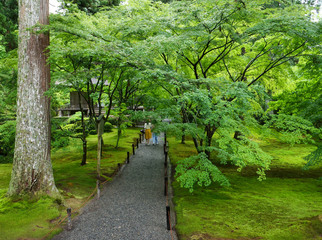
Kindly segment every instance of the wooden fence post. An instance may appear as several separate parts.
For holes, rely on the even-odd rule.
[[[127,163],[129,163],[130,155],[129,151],[128,153],[127,151]]]
[[[67,208],[68,221],[67,226],[67,230],[71,230],[72,229],[71,214],[71,208]]]
[[[97,197],[99,200],[100,196],[100,181],[101,180],[97,179]]]
[[[132,144],[132,150],[134,156],[135,154],[135,146],[136,145]]]
[[[170,207],[168,206],[166,206],[166,210],[167,224],[167,230],[170,230]]]

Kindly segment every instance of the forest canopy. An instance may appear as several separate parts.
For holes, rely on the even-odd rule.
[[[173,124],[160,126],[162,130],[181,138],[183,144],[186,137],[191,137],[198,155],[184,160],[177,168],[177,176],[182,185],[192,190],[195,184],[204,185],[217,181],[223,185],[229,185],[228,179],[218,170],[215,162],[219,159],[222,164],[232,164],[237,166],[239,171],[249,165],[255,165],[260,179],[265,179],[265,171],[269,169],[271,158],[249,136],[251,131],[259,128],[263,135],[269,131],[278,131],[280,139],[292,144],[301,143],[312,143],[317,145],[321,139],[321,83],[320,79],[321,59],[321,21],[312,21],[312,11],[320,6],[313,2],[287,1],[194,0],[190,1],[166,1],[130,0],[125,2],[113,1],[72,1],[64,13],[50,15],[50,25],[41,27],[40,32],[51,31],[51,40],[49,61],[51,65],[52,87],[49,93],[53,102],[52,109],[53,115],[66,99],[66,87],[59,84],[63,82],[84,96],[90,105],[97,106],[106,111],[106,120],[113,114],[124,120],[117,123],[124,128],[128,111],[142,104],[155,119],[171,118]],[[14,111],[15,91],[9,91],[16,87],[16,55],[8,41],[8,36],[0,32],[2,36],[2,46],[0,74],[0,95],[3,115]],[[90,115],[89,121],[95,122],[95,114]],[[319,158],[320,154],[313,154],[315,160]],[[93,77],[99,80],[95,83],[91,82]]]

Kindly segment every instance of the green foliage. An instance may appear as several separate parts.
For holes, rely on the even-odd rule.
[[[55,71],[54,79],[67,81],[78,92],[85,91],[88,103],[95,105],[105,103],[106,120],[110,114],[115,115],[115,123],[119,128],[119,136],[128,122],[126,118],[127,108],[134,109],[138,102],[143,102],[146,109],[154,112],[136,113],[132,116],[133,122],[140,121],[144,122],[149,118],[156,120],[164,118],[171,118],[173,124],[167,125],[161,124],[159,128],[180,137],[188,136],[193,138],[194,145],[199,154],[205,153],[210,160],[213,154],[223,163],[236,165],[240,171],[249,165],[258,167],[259,180],[265,178],[264,171],[269,169],[271,157],[260,149],[259,145],[249,138],[251,128],[258,127],[256,119],[263,116],[268,94],[281,94],[290,82],[299,78],[299,74],[295,69],[304,55],[317,54],[320,32],[318,24],[309,20],[310,9],[305,6],[290,2],[286,2],[281,5],[275,2],[251,1],[215,1],[207,0],[185,1],[173,1],[168,4],[146,0],[128,2],[119,6],[91,15],[78,11],[70,11],[63,15],[52,16],[50,29],[55,37],[52,42],[50,59]],[[314,128],[306,129],[303,122],[281,117],[277,120],[273,120],[265,126],[279,128],[288,124],[289,129],[280,130],[288,142],[296,143],[303,139],[308,142],[312,139],[312,134],[318,134]],[[203,177],[199,184],[209,184],[208,180],[213,178],[199,174],[197,161],[188,169],[182,171],[182,183],[191,189],[194,184],[193,177]],[[216,170],[215,162],[203,162],[204,155],[201,155],[200,161],[207,166],[208,172]],[[76,132],[78,125],[74,123],[65,127]],[[96,76],[100,84],[94,85],[90,80],[92,76]],[[106,79],[108,86],[104,85]]]
[[[151,121],[158,120],[160,118],[160,114],[156,111],[131,111],[130,116],[131,121],[134,122],[146,122],[149,118]]]
[[[317,139],[321,138],[320,133],[321,135],[321,130],[315,128],[311,122],[300,117],[296,116],[281,114],[273,115],[271,120],[266,124],[266,127],[275,128],[279,133],[279,139],[284,142],[292,144],[299,143],[313,143],[316,141],[311,137],[316,137]]]
[[[117,118],[115,118],[114,116],[109,118],[108,119],[106,123],[109,122],[112,126],[116,126],[117,124]]]
[[[275,97],[276,101],[272,101],[270,104],[270,109],[277,111],[280,113],[297,115],[310,121],[318,128],[322,126],[322,84],[320,78],[320,73],[314,73],[314,69],[310,68],[309,70],[311,75],[306,77],[312,78],[309,80],[300,80],[295,83],[295,87],[289,90],[286,90],[281,94]],[[321,62],[316,65],[316,68],[319,64],[321,69]]]
[[[181,187],[188,188],[190,192],[193,192],[194,186],[196,183],[200,186],[209,186],[213,182],[219,182],[221,186],[229,186],[229,183],[227,179],[216,166],[212,164],[204,153],[201,153],[196,156],[192,156],[183,160],[179,162],[176,168],[176,175],[177,179],[180,183]]]
[[[107,133],[112,132],[113,128],[113,127],[112,123],[108,122],[105,122],[104,127],[104,133]]]
[[[18,1],[16,0],[1,0],[0,3],[0,37],[2,34],[3,38],[0,38],[0,44],[4,44],[6,52],[8,52],[12,50],[17,48],[18,43],[17,38],[17,34],[16,32],[18,28]]]
[[[81,112],[79,111],[77,112],[68,118],[67,123],[70,124],[76,123],[80,121],[81,121]]]
[[[317,149],[309,154],[309,155],[305,157],[305,159],[307,162],[307,163],[304,167],[304,169],[309,169],[310,167],[318,165],[322,163],[322,144],[320,143],[319,142]]]
[[[90,134],[94,135],[97,134],[97,130],[96,129],[95,124],[90,121],[88,121],[86,125],[87,125],[87,129],[89,133]]]
[[[81,112],[76,112],[76,113],[67,119],[61,126],[61,130],[65,131],[67,135],[68,135],[72,137],[77,137],[81,138],[82,136],[83,129],[82,126],[82,121]],[[96,134],[96,132],[95,125],[91,122],[89,118],[84,118],[85,128],[86,135],[91,134]]]
[[[65,147],[69,144],[69,136],[67,132],[62,130],[62,126],[64,125],[64,121],[66,121],[66,118],[52,118],[51,121],[51,143],[52,149],[56,150],[60,148]]]
[[[168,125],[166,129],[167,132],[176,136],[181,136],[184,134],[193,138],[195,143],[196,150],[200,153],[207,153],[209,158],[211,153],[216,155],[222,164],[229,163],[238,166],[239,172],[248,165],[253,165],[258,166],[258,170],[259,180],[265,179],[265,170],[268,170],[271,158],[268,154],[264,153],[258,145],[247,137],[250,133],[249,127],[258,126],[254,117],[256,112],[257,114],[261,108],[255,101],[261,93],[260,89],[252,88],[248,89],[246,84],[237,82],[233,83],[223,80],[217,79],[213,80],[204,81],[204,83],[210,83],[214,90],[217,94],[216,98],[209,98],[209,92],[197,89],[185,93],[178,99],[179,107],[176,109],[179,111],[189,105],[189,109],[184,112],[189,116],[185,119],[188,123],[176,123]],[[192,188],[191,180],[193,173],[188,177],[181,177],[177,179],[183,185]],[[214,169],[218,168],[210,161],[208,166],[212,165]],[[194,171],[196,167],[192,165],[190,172]],[[239,135],[237,139],[235,135],[237,131]]]
[[[292,81],[289,85],[280,92],[272,97],[275,100],[270,102],[270,109],[278,112],[279,113],[294,115],[304,118],[312,122],[316,128],[320,128],[322,123],[321,122],[322,117],[321,114],[322,110],[321,106],[321,97],[322,89],[320,71],[322,64],[322,59],[320,55],[321,47],[318,43],[311,43],[310,49],[307,53],[300,57],[292,59],[294,67],[292,67],[294,74]],[[318,30],[314,37],[321,38],[321,30]],[[321,29],[321,22],[315,24],[317,28]]]
[[[62,117],[52,119],[52,146],[54,150],[58,150],[60,148],[67,146],[70,142],[70,138],[83,138],[83,131],[81,119],[81,112],[77,112],[69,118]],[[85,128],[85,135],[88,136],[89,134],[96,135],[97,133],[95,125],[89,118],[84,118]],[[112,127],[108,122],[104,128],[107,132],[111,132]]]
[[[2,57],[0,55],[0,114],[8,115],[14,113],[16,108],[15,103],[16,105],[17,85],[17,69],[18,61],[17,50],[14,50],[7,53]]]
[[[0,163],[5,163],[12,162],[12,160],[14,152],[15,138],[16,126],[16,122],[14,121],[8,121],[3,124],[0,124]]]
[[[72,0],[70,1],[64,1],[64,8],[70,9],[70,3],[76,4],[78,8],[82,11],[86,12],[88,14],[94,14],[98,12],[102,8],[110,7],[119,5],[120,4],[120,0]]]
[[[71,12],[63,16],[52,16],[51,23],[51,30],[55,38],[52,42],[51,49],[52,53],[50,59],[54,71],[53,80],[60,85],[69,85],[86,99],[86,103],[90,110],[89,112],[91,121],[97,120],[96,111],[95,107],[99,106],[98,115],[101,115],[105,109],[104,119],[107,120],[112,113],[118,117],[118,112],[121,112],[128,107],[134,107],[136,98],[135,94],[138,92],[140,79],[137,75],[139,72],[136,67],[131,58],[132,52],[130,44],[131,43],[120,41],[114,31],[119,31],[115,25],[110,22],[110,18],[114,19],[118,13],[112,9],[103,13],[98,13],[95,15],[87,15],[81,12]],[[94,128],[89,132],[94,134]]]
[[[51,97],[51,116],[53,117],[57,117],[59,113],[58,110],[61,109],[65,107],[69,104],[70,98],[70,89],[64,86],[58,87],[57,86],[52,88],[46,93]]]
[[[267,169],[268,171],[272,158],[271,156],[263,151],[257,143],[244,136],[240,136],[239,140],[234,139],[231,135],[220,135],[223,136],[219,138],[215,141],[219,146],[214,148],[217,154],[216,158],[219,159],[221,164],[225,164],[230,163],[238,167],[237,171],[242,171],[242,169],[249,165],[250,166],[258,166],[257,173],[259,176],[259,180],[266,179],[265,172]]]

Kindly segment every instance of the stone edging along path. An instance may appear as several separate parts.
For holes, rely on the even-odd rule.
[[[170,164],[165,164],[165,156],[162,138],[160,136],[160,144],[155,146],[142,143],[130,159],[130,163],[126,165],[110,184],[106,185],[101,192],[100,199],[94,199],[83,209],[82,213],[73,220],[73,228],[69,231],[66,230],[53,238],[55,240],[105,240],[177,240],[176,232],[167,230],[166,204],[170,204],[171,214],[170,222],[173,227],[175,220],[171,198],[171,184],[168,180],[167,192],[169,192],[169,197],[165,197],[165,176],[169,175],[169,181],[171,176]],[[168,170],[164,171],[166,165]]]

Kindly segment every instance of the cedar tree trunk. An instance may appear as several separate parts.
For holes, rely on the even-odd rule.
[[[49,44],[49,34],[34,34],[28,29],[38,23],[45,24],[49,24],[49,0],[19,0],[19,49],[17,105],[17,117],[15,147],[12,174],[8,192],[8,196],[14,196],[26,194],[34,196],[47,195],[54,197],[60,197],[59,193],[55,185],[51,161],[50,150],[50,100],[45,94],[49,87],[50,77],[50,69],[46,62],[46,55],[45,50]]]

